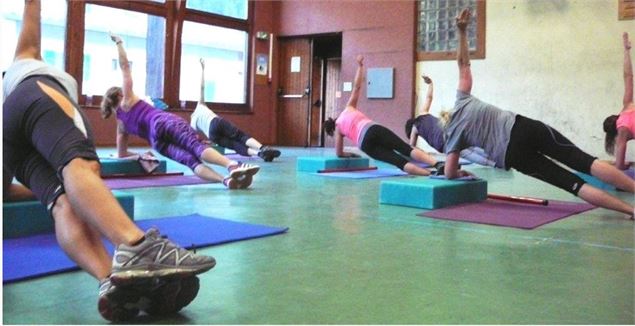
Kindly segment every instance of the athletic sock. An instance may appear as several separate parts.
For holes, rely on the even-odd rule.
[[[143,236],[138,240],[132,243],[131,246],[136,246],[140,244],[146,239],[145,236],[145,235]]]

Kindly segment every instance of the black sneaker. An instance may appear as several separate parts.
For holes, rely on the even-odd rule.
[[[217,261],[212,257],[199,255],[178,246],[160,235],[159,231],[155,228],[151,228],[146,232],[144,241],[138,245],[132,246],[122,244],[117,247],[113,256],[113,264],[110,279],[114,285],[122,286],[132,284],[138,285],[155,284],[171,279],[175,279],[187,277],[205,272],[214,267]]]
[[[200,283],[198,277],[193,276],[167,283],[154,291],[148,295],[149,299],[147,306],[142,309],[148,314],[155,316],[163,316],[176,313],[193,301],[196,297],[200,287]]]
[[[264,147],[258,152],[258,156],[264,160],[265,162],[269,162],[273,161],[273,159],[278,157],[282,154],[281,153],[280,151],[269,147]]]
[[[138,304],[141,299],[136,291],[123,289],[112,284],[110,278],[100,281],[99,288],[98,311],[104,319],[114,322],[128,321],[136,317],[140,310]]]

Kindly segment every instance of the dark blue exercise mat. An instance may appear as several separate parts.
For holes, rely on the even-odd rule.
[[[151,227],[156,227],[172,241],[186,248],[197,248],[285,233],[289,229],[285,227],[274,227],[233,221],[193,214],[185,216],[169,217],[136,221],[136,223],[141,229],[146,230]],[[57,243],[54,234],[45,234],[20,238],[3,240],[3,283],[7,283],[79,269],[77,265],[69,259]],[[110,253],[114,250],[108,241],[104,241]]]

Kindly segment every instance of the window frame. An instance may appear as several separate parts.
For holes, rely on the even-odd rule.
[[[247,33],[246,55],[245,98],[245,103],[229,103],[209,102],[205,103],[217,112],[222,112],[248,114],[253,113],[252,91],[253,87],[251,62],[253,49],[252,43],[254,6],[253,1],[248,0],[247,20],[186,8],[186,0],[180,1],[167,1],[163,3],[147,0],[68,0],[67,19],[67,29],[65,43],[65,70],[77,79],[80,95],[80,104],[87,107],[96,108],[102,99],[102,95],[88,94],[83,94],[82,86],[83,82],[83,59],[85,28],[85,12],[86,4],[96,5],[132,11],[157,16],[164,17],[166,21],[165,44],[165,66],[163,88],[163,101],[169,106],[168,111],[192,111],[196,105],[196,101],[183,101],[183,108],[179,96],[180,89],[181,43],[184,22],[189,21],[243,31]],[[87,98],[91,98],[91,103],[87,103]]]
[[[486,0],[476,0],[476,6],[477,16],[475,21],[476,25],[476,50],[470,50],[470,59],[485,59],[486,49]],[[415,16],[416,16],[415,23],[415,35],[417,35],[415,39],[415,46],[417,53],[417,61],[431,61],[452,60],[456,60],[456,51],[444,51],[432,52],[419,50],[418,44],[418,27],[421,21],[420,20],[421,3],[426,0],[417,0]]]

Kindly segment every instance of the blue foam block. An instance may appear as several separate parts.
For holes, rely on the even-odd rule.
[[[609,184],[606,183],[593,176],[579,172],[574,172],[577,176],[581,177],[585,182],[594,187],[605,190],[612,191],[616,189],[613,185]]]
[[[320,170],[350,168],[365,168],[369,167],[369,158],[340,158],[336,156],[318,156],[314,157],[297,157],[297,171],[306,172],[316,172]]]
[[[414,207],[428,209],[440,208],[465,203],[484,201],[487,197],[487,182],[484,180],[462,181],[425,178],[416,178],[412,179],[398,179],[381,182],[380,186],[379,203],[385,204]]]
[[[50,233],[54,231],[54,222],[52,217],[48,213],[44,205],[38,201],[26,201],[20,202],[3,203],[3,238],[13,238],[45,233]],[[131,219],[134,219],[134,196],[123,194],[115,194],[115,197]]]
[[[101,166],[101,175],[124,174],[138,174],[147,173],[141,166],[138,161],[134,160],[119,159],[105,158],[100,158]],[[167,164],[165,160],[159,160],[159,165],[154,172],[157,173],[166,173],[167,169]]]

